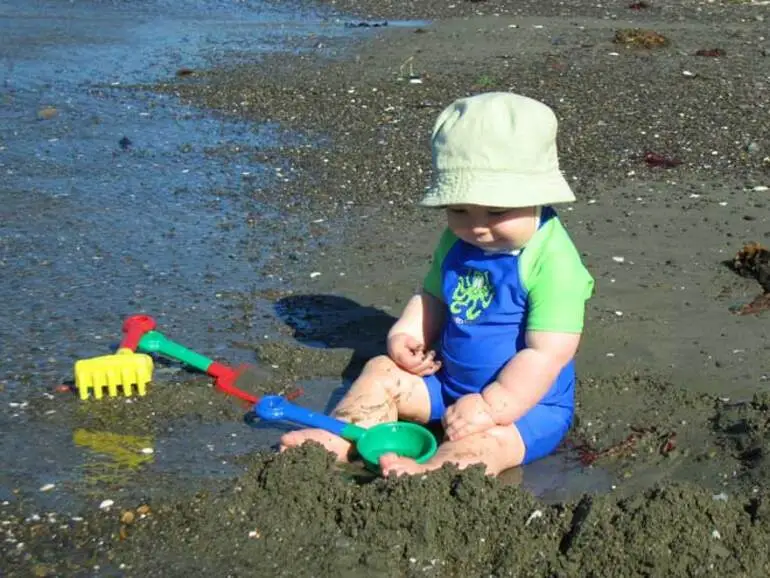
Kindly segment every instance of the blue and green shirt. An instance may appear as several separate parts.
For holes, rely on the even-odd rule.
[[[441,377],[445,394],[454,399],[470,393],[478,393],[491,383],[509,360],[525,347],[525,336],[528,331],[579,333],[583,330],[585,303],[592,293],[594,281],[584,266],[578,252],[552,207],[543,207],[539,228],[523,249],[508,253],[491,253],[462,241],[449,230],[445,230],[435,251],[431,268],[424,281],[424,290],[446,304],[446,319],[440,339],[439,356],[442,360]],[[573,407],[575,370],[573,359],[563,370],[541,403]]]

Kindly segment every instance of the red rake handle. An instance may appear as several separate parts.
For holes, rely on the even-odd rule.
[[[147,315],[134,315],[128,317],[124,322],[122,329],[124,335],[119,347],[121,349],[125,348],[135,352],[140,340],[146,333],[155,329],[156,323],[152,317]]]
[[[260,398],[244,391],[237,387],[235,383],[245,368],[235,369],[217,362],[212,362],[206,372],[209,375],[215,378],[215,387],[224,393],[245,401],[251,405],[258,403]],[[286,400],[294,400],[302,394],[302,389],[298,388],[285,396]]]
[[[258,398],[242,390],[235,386],[236,381],[241,372],[223,364],[216,362],[212,362],[206,372],[211,376],[215,378],[215,384],[216,388],[225,393],[232,396],[243,400],[251,404],[257,403]]]

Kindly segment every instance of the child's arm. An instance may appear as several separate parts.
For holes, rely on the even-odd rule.
[[[517,353],[499,373],[496,380],[484,389],[483,397],[489,406],[496,423],[509,424],[520,418],[543,398],[563,368],[576,354],[584,326],[585,304],[593,291],[594,281],[584,266],[578,252],[558,219],[552,218],[545,224],[537,237],[533,237],[520,260],[520,277],[528,292],[528,309],[526,327],[526,347]]]
[[[483,390],[482,397],[489,407],[491,415],[497,424],[502,425],[513,423],[525,414],[543,398],[556,379],[563,368],[576,354],[581,337],[579,333],[532,332],[526,334],[527,347],[518,352],[505,366],[498,375],[498,378]]]
[[[436,352],[430,349],[439,337],[445,320],[445,305],[441,299],[442,281],[442,263],[447,253],[458,239],[447,228],[443,233],[437,247],[434,252],[430,268],[423,282],[422,291],[410,299],[400,317],[388,333],[387,343],[389,355],[398,366],[409,372],[423,377],[436,372],[440,366],[440,361],[436,361]]]
[[[411,297],[401,316],[388,333],[387,346],[389,356],[401,368],[415,375],[426,376],[434,373],[440,368],[441,362],[436,360],[436,352],[429,348],[438,337],[443,322],[444,310],[442,301],[426,292]]]
[[[401,333],[410,336],[422,344],[425,348],[432,346],[439,337],[445,318],[445,305],[441,299],[442,283],[442,262],[458,238],[448,228],[443,232],[432,258],[430,268],[423,281],[423,286],[421,291],[410,299],[401,316],[391,329],[388,335],[388,339]]]
[[[390,330],[388,334],[388,339],[397,334],[406,334],[418,340],[423,346],[428,347],[434,343],[439,336],[444,321],[445,309],[443,303],[437,298],[426,291],[422,291],[410,298],[400,317]]]

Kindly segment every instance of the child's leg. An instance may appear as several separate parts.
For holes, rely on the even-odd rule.
[[[409,373],[401,369],[387,356],[379,356],[368,361],[361,374],[331,414],[344,421],[355,423],[365,427],[380,423],[405,419],[425,423],[430,417],[431,401],[423,378]],[[336,454],[340,460],[346,461],[352,448],[352,443],[321,429],[302,429],[285,434],[281,439],[281,451],[311,441],[319,442],[330,451]]]
[[[496,475],[507,469],[539,459],[553,452],[563,439],[570,427],[573,413],[571,408],[566,407],[538,404],[514,424],[503,426],[496,426],[484,432],[472,435],[457,441],[444,441],[435,456],[424,464],[418,464],[413,460],[390,454],[381,457],[380,464],[384,475],[405,473],[410,474],[418,473],[439,468],[446,463],[456,464],[460,469],[477,464],[485,464],[487,475]]]
[[[519,431],[514,424],[510,426],[497,426],[478,434],[474,434],[457,441],[446,441],[441,444],[435,456],[422,465],[411,459],[399,457],[392,453],[381,457],[380,464],[384,476],[391,474],[415,474],[437,469],[447,463],[452,463],[462,470],[470,465],[485,464],[487,475],[496,475],[505,470],[520,465],[524,461],[526,449]]]

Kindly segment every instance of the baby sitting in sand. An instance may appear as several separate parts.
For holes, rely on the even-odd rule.
[[[412,297],[388,335],[388,354],[371,359],[333,412],[336,417],[365,427],[398,419],[426,423],[441,421],[446,435],[434,457],[422,464],[390,453],[379,458],[383,475],[420,473],[452,462],[461,468],[482,463],[490,475],[543,457],[556,450],[571,425],[574,409],[575,357],[583,328],[585,305],[593,290],[593,281],[552,205],[576,200],[560,171],[556,146],[557,120],[552,110],[541,102],[516,94],[495,92],[459,99],[441,113],[432,132],[433,182],[421,205],[445,209],[448,225],[438,243],[421,292]],[[309,441],[319,442],[343,461],[350,457],[352,443],[322,430],[304,429],[285,434],[281,440],[282,450]]]

